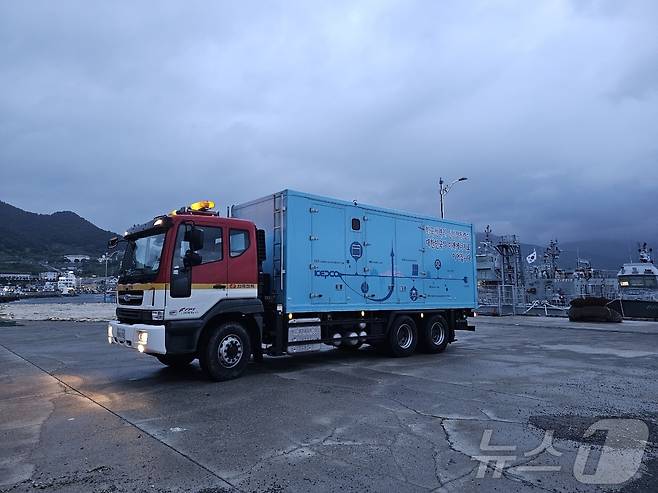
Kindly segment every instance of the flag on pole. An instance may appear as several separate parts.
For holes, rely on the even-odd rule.
[[[526,257],[528,264],[531,264],[535,262],[537,257],[537,255],[536,248],[533,252]]]

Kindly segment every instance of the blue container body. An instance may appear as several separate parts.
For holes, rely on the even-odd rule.
[[[363,205],[289,190],[232,207],[232,216],[250,220],[266,232],[267,257],[262,270],[270,274],[277,303],[282,303],[285,312],[300,313],[371,310],[418,310],[464,308],[476,308],[477,296],[475,254],[475,237],[472,225],[404,212]]]

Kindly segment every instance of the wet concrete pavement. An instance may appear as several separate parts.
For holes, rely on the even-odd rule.
[[[628,322],[613,325],[568,323],[565,319],[479,317],[476,333],[461,333],[444,354],[391,359],[364,348],[352,354],[337,350],[296,357],[274,358],[251,364],[242,379],[217,384],[205,380],[196,363],[182,373],[165,368],[156,359],[105,343],[105,323],[23,322],[21,326],[0,327],[0,491],[191,491],[511,491],[654,491],[658,480],[658,323]],[[628,436],[638,421],[650,432],[647,440],[622,445],[607,481],[632,478],[618,485],[588,484],[603,476],[596,468],[606,434],[600,431],[587,438],[584,430],[602,419],[614,419]],[[629,458],[637,448],[645,450],[636,473]],[[581,472],[577,454],[588,459]]]

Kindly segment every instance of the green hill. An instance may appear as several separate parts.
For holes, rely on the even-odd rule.
[[[56,212],[52,214],[38,214],[22,210],[0,200],[0,270],[10,270],[25,271],[24,266],[45,261],[58,261],[66,254],[82,254],[96,257],[106,251],[107,240],[116,234],[99,228],[90,222],[70,211]],[[12,270],[11,266],[19,267]]]

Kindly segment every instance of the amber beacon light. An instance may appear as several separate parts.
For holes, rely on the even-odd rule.
[[[189,206],[190,209],[194,211],[204,211],[215,208],[215,204],[214,201],[206,200],[202,201],[200,201],[193,203]]]

